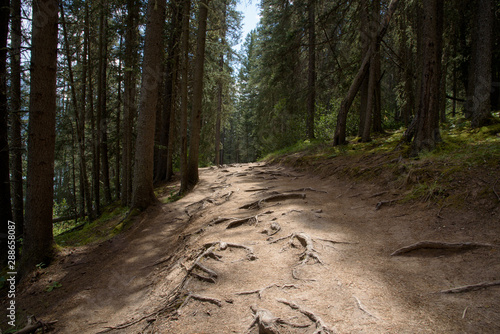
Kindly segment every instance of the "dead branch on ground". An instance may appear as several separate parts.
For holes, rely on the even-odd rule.
[[[476,284],[457,287],[450,289],[439,291],[439,293],[463,293],[467,292],[474,291],[500,285],[500,280],[496,280],[498,281],[489,281]]]
[[[408,246],[403,247],[393,252],[390,256],[399,256],[414,251],[424,249],[433,249],[450,250],[457,251],[468,250],[483,247],[497,247],[497,246],[490,244],[477,243],[473,242],[456,243],[452,243],[429,241],[421,241]]]
[[[270,196],[254,202],[245,205],[239,208],[242,209],[250,209],[261,208],[261,205],[265,202],[278,201],[283,200],[300,198],[303,199],[306,197],[306,193],[292,193],[288,194],[278,194]]]
[[[277,301],[286,305],[293,309],[298,311],[307,317],[313,322],[315,323],[316,327],[314,334],[332,334],[335,332],[327,326],[321,318],[312,312],[305,309],[296,304],[297,303],[292,302],[282,299],[277,299]]]

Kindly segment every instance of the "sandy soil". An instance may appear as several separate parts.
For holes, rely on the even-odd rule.
[[[395,191],[368,184],[358,184],[335,178],[303,174],[285,167],[255,163],[200,170],[201,181],[194,191],[177,202],[156,205],[140,215],[130,230],[103,244],[67,250],[32,284],[26,285],[18,299],[20,316],[32,314],[45,321],[58,320],[53,333],[96,333],[131,322],[135,324],[112,330],[111,333],[467,333],[500,333],[500,286],[460,293],[438,293],[446,289],[500,279],[500,247],[481,247],[463,250],[423,249],[400,256],[390,256],[394,250],[421,241],[433,241],[453,243],[468,242],[500,245],[500,214],[498,206],[489,212],[441,209],[423,203],[403,204],[390,202],[402,196]],[[260,202],[260,207],[245,209],[239,207],[277,194],[304,194],[305,198],[299,197]],[[254,217],[235,228],[225,228],[238,218]],[[53,282],[60,282],[63,286],[48,292],[44,290]],[[256,318],[263,320],[251,327]],[[265,330],[266,318],[270,327]]]

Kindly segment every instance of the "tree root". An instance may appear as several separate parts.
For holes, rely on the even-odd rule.
[[[229,223],[226,227],[226,229],[229,229],[238,227],[246,223],[253,224],[259,223],[258,222],[258,215],[254,215],[256,216],[252,216],[244,218],[234,220]]]
[[[402,200],[400,198],[398,199],[391,200],[385,201],[381,201],[377,203],[375,209],[378,210],[384,205],[386,204],[391,205],[395,202],[400,201],[398,200]]]
[[[378,319],[379,318],[375,316],[369,312],[366,308],[356,296],[353,296],[356,302],[359,309],[371,317]]]
[[[43,332],[50,329],[52,325],[56,324],[58,321],[56,320],[47,322],[37,321],[35,317],[30,317],[32,318],[28,320],[28,324],[24,327],[15,333],[28,334],[36,333],[37,330],[41,328]]]
[[[390,256],[399,256],[414,251],[422,249],[437,249],[458,251],[467,250],[473,249],[481,247],[497,247],[497,246],[490,244],[477,243],[473,242],[457,243],[452,243],[429,241],[421,241],[408,246],[403,247],[393,252]]]
[[[289,194],[278,194],[270,196],[254,202],[245,205],[239,208],[242,209],[250,209],[261,208],[263,203],[265,202],[278,201],[283,200],[300,198],[303,199],[307,196],[303,193],[291,193]]]
[[[259,308],[255,305],[253,305],[249,308],[251,308],[254,318],[252,323],[246,332],[249,333],[252,328],[257,325],[259,330],[259,334],[280,334],[279,329],[278,329],[280,325],[287,325],[296,328],[305,328],[311,326],[308,324],[306,325],[294,324],[274,316],[271,312],[265,309]]]
[[[273,287],[284,288],[297,288],[295,285],[291,284],[277,285],[279,284],[274,283],[261,289],[253,290],[249,291],[245,291],[236,293],[236,295],[244,295],[257,294],[259,299],[261,299],[262,294],[264,291]]]
[[[219,245],[219,249],[221,250],[225,250],[228,248],[236,248],[243,249],[247,251],[247,255],[246,257],[249,261],[253,261],[257,259],[257,256],[254,254],[253,249],[247,246],[239,244],[229,243],[221,241],[217,241],[217,242],[208,243],[204,245],[205,248],[213,250],[216,245]]]
[[[299,258],[301,261],[296,265],[292,271],[292,276],[296,279],[302,279],[297,276],[296,270],[300,267],[306,265],[309,260],[311,260],[315,263],[323,264],[320,258],[316,255],[317,251],[314,249],[313,242],[312,238],[308,235],[304,233],[294,233],[290,235],[270,242],[271,243],[276,243],[282,240],[286,239],[290,239],[290,243],[296,237],[305,249],[303,253],[300,254]]]
[[[260,232],[269,236],[272,236],[276,234],[281,230],[281,226],[277,223],[276,222],[272,222],[269,227]]]
[[[314,192],[327,193],[327,191],[317,190],[313,188],[309,187],[305,187],[307,188],[303,188],[292,190],[284,191],[285,193],[294,192],[302,192],[309,191]]]
[[[181,314],[180,310],[192,299],[194,300],[198,300],[198,301],[211,303],[218,306],[218,307],[222,307],[222,301],[218,299],[210,297],[195,294],[189,293],[188,293],[185,300],[184,301],[177,311],[178,314]]]
[[[488,288],[494,286],[499,286],[500,284],[500,280],[496,280],[498,281],[489,281],[476,284],[457,287],[451,289],[439,291],[438,293],[461,293],[473,291]]]
[[[315,323],[316,327],[314,334],[332,334],[335,332],[327,326],[322,319],[312,312],[304,309],[295,303],[282,299],[277,299],[277,301],[288,306],[294,310],[298,311],[307,317],[313,322]]]

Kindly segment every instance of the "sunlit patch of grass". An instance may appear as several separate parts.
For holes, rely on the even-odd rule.
[[[138,214],[138,212],[131,212],[127,215],[129,208],[120,206],[119,202],[116,202],[103,209],[102,215],[97,219],[92,222],[82,224],[80,228],[72,229],[73,227],[55,234],[55,241],[58,246],[80,246],[95,242],[109,239],[124,229],[128,224],[131,217]]]

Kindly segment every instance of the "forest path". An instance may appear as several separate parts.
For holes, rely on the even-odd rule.
[[[45,305],[36,315],[46,320],[57,319],[56,333],[96,333],[121,324],[142,320],[130,326],[110,331],[122,333],[247,333],[286,333],[492,333],[500,331],[500,287],[495,287],[467,293],[442,294],[434,292],[458,286],[500,279],[500,253],[496,247],[479,247],[468,250],[419,250],[404,256],[390,256],[396,249],[420,241],[499,243],[499,224],[478,230],[479,218],[474,214],[426,207],[424,203],[411,206],[390,202],[402,196],[396,191],[382,191],[374,186],[305,174],[280,166],[255,163],[200,169],[201,181],[194,191],[174,203],[156,205],[145,212],[128,232],[98,246],[71,252],[24,295],[32,299],[27,304]],[[40,286],[49,284],[48,280],[62,283],[62,287],[49,292],[40,292]],[[249,208],[240,208],[253,202],[257,203]]]

